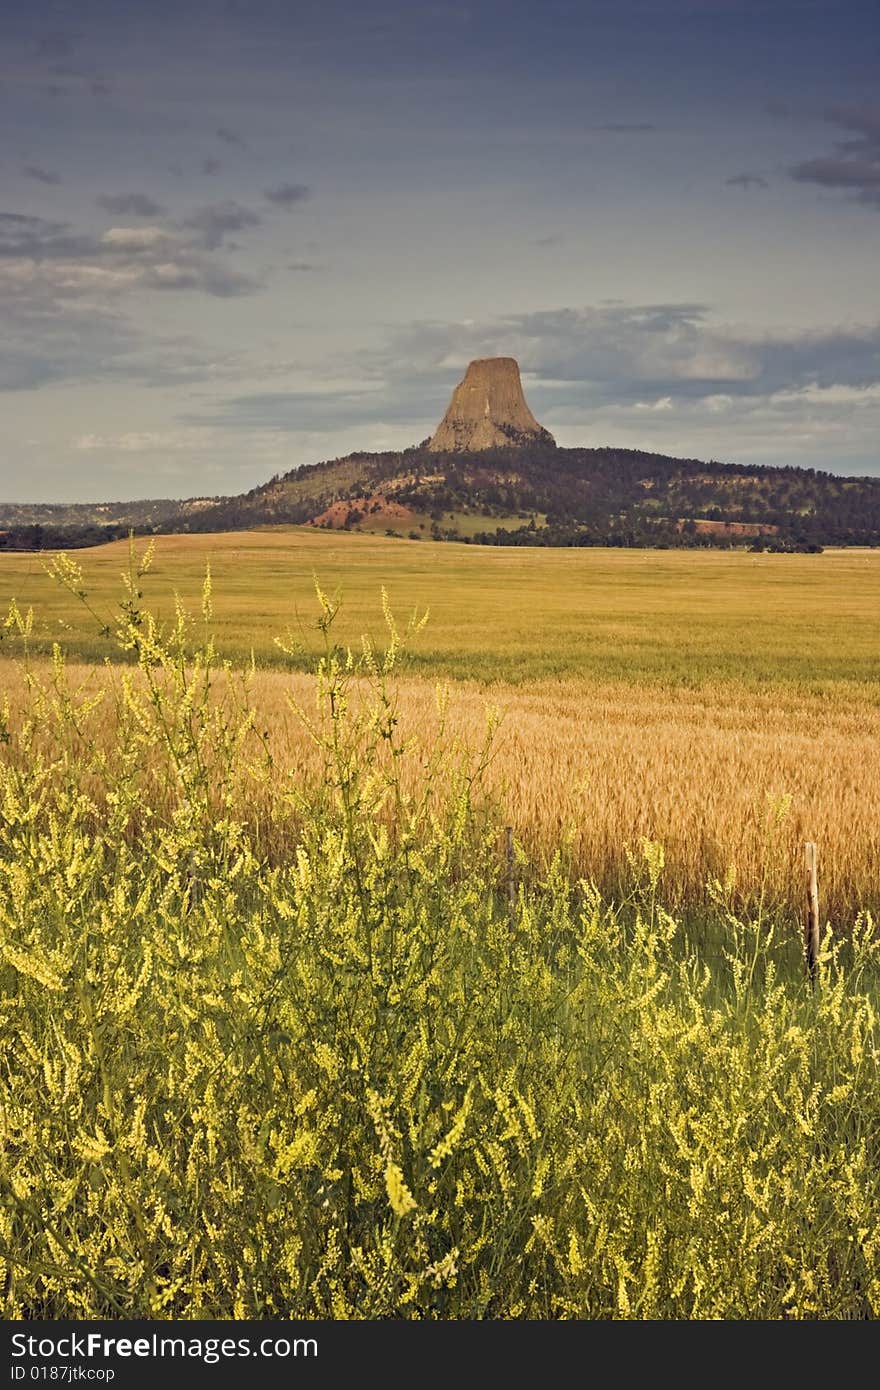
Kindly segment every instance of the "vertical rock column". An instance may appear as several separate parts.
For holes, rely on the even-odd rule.
[[[499,357],[473,360],[469,365],[464,377],[455,389],[444,418],[427,446],[433,452],[470,451],[538,443],[554,446],[555,440],[536,420],[525,401],[518,364],[514,358]]]

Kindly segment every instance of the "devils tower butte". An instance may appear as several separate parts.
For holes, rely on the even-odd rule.
[[[534,418],[524,398],[518,363],[510,357],[476,359],[470,363],[462,380],[456,387],[443,419],[428,445],[429,451],[442,452],[476,451],[505,446],[520,446],[536,443],[555,445],[554,439]]]

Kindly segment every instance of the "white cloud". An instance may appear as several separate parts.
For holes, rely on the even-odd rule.
[[[182,455],[188,457],[202,456],[211,458],[221,452],[239,456],[243,453],[282,458],[289,454],[289,442],[275,430],[255,428],[248,433],[244,442],[238,436],[231,442],[228,432],[217,426],[184,425],[168,429],[123,430],[116,432],[87,432],[70,439],[70,446],[79,453],[94,454],[133,454],[149,456]]]
[[[114,434],[89,433],[81,436],[74,441],[73,447],[81,452],[120,452],[130,453],[175,452],[206,449],[216,446],[216,431],[208,429],[185,428],[174,430],[156,430],[130,431]]]
[[[169,234],[160,227],[152,226],[145,227],[116,227],[108,229],[101,237],[101,241],[104,245],[125,250],[134,251],[141,249],[150,249],[161,243],[169,241]]]

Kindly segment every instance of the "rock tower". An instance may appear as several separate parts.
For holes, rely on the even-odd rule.
[[[470,363],[462,380],[455,389],[443,419],[428,445],[429,450],[437,452],[470,452],[506,446],[523,446],[536,443],[554,446],[556,441],[534,418],[524,398],[518,363],[511,357],[476,359]]]

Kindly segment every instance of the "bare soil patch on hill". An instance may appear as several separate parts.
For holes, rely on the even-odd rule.
[[[411,522],[416,515],[412,509],[400,503],[389,499],[381,493],[336,501],[309,521],[308,525],[333,529],[344,529],[365,521],[386,520],[390,521]]]

